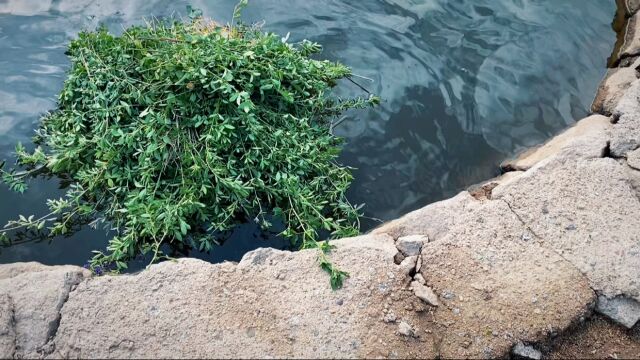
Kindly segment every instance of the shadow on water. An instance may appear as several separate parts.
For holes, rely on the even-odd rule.
[[[360,82],[385,100],[378,109],[353,114],[335,132],[348,140],[341,161],[353,167],[356,179],[348,195],[352,203],[366,203],[363,231],[379,224],[370,218],[388,220],[435,201],[449,197],[468,186],[498,174],[498,162],[511,154],[541,142],[585,116],[616,37],[610,24],[615,11],[614,1],[586,0],[371,0],[356,1],[256,0],[246,10],[243,17],[249,22],[265,20],[265,29],[285,35],[290,31],[290,42],[307,38],[324,44],[322,57],[351,65],[355,73],[374,80]],[[68,62],[64,54],[66,45],[80,30],[105,24],[115,33],[152,15],[159,17],[184,14],[187,3],[204,10],[204,14],[224,23],[229,20],[236,0],[191,1],[157,0],[44,0],[40,1],[0,0],[0,159],[12,160],[12,147],[19,141],[27,145],[41,115],[55,108],[55,97],[63,83]],[[49,264],[84,264],[93,249],[104,249],[110,233],[85,227],[71,238],[56,239],[52,244],[32,243],[1,250],[0,263],[34,260]],[[21,214],[43,214],[45,198],[63,195],[56,180],[35,180],[24,197],[0,187],[0,224]],[[214,262],[240,259],[245,252],[260,246],[287,247],[288,241],[263,233],[249,222],[232,233],[229,240],[210,254],[192,252],[188,254]],[[337,93],[349,97],[362,91],[346,81]]]

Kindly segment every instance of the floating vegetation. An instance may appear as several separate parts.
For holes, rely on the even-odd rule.
[[[220,26],[194,13],[190,22],[154,21],[127,29],[118,37],[103,29],[82,33],[69,45],[70,71],[59,96],[57,109],[43,118],[34,140],[37,146],[32,153],[17,145],[17,163],[24,171],[0,169],[3,182],[15,191],[25,192],[28,178],[40,174],[55,175],[70,182],[65,197],[46,201],[51,213],[38,218],[22,216],[0,231],[0,239],[7,245],[12,243],[10,234],[15,230],[44,231],[51,237],[70,233],[76,220],[105,220],[119,232],[110,241],[106,251],[98,251],[90,261],[92,267],[114,266],[119,270],[126,269],[128,260],[150,253],[154,262],[166,257],[161,250],[162,245],[181,244],[205,251],[213,250],[221,235],[243,222],[255,221],[268,230],[274,219],[285,226],[281,234],[302,248],[319,248],[320,265],[330,274],[332,287],[339,287],[347,274],[335,268],[326,256],[331,246],[319,240],[323,231],[337,237],[357,235],[359,211],[346,200],[345,193],[353,179],[349,169],[336,163],[343,141],[331,133],[332,125],[345,110],[375,105],[380,101],[374,96],[344,100],[329,95],[340,79],[351,79],[351,70],[342,64],[309,58],[322,50],[320,45],[307,41],[292,45],[280,37],[245,25]],[[234,22],[245,2],[235,9]]]

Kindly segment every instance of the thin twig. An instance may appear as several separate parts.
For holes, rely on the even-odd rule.
[[[371,94],[370,91],[369,91],[361,85],[356,82],[350,77],[346,77],[347,81],[348,80],[357,86],[362,90],[366,92],[366,93],[370,95]]]

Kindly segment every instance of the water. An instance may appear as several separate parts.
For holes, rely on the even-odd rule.
[[[360,80],[361,84],[385,100],[378,109],[357,113],[336,130],[348,139],[342,161],[357,168],[349,197],[353,203],[364,203],[367,217],[388,220],[435,201],[451,196],[468,186],[498,174],[498,163],[511,154],[544,141],[586,114],[616,37],[610,26],[615,10],[614,0],[362,0],[358,1],[252,0],[243,17],[248,22],[266,20],[265,29],[285,35],[290,31],[290,42],[307,38],[324,44],[323,57],[351,65],[356,73],[374,81]],[[105,23],[113,32],[141,21],[143,17],[184,14],[188,2],[171,0],[0,0],[0,159],[12,160],[11,151],[17,141],[28,144],[41,114],[55,108],[55,98],[63,82],[68,62],[64,54],[66,44],[82,29]],[[104,231],[85,229],[70,238],[56,239],[53,244],[31,243],[1,250],[0,263],[35,260],[50,264],[84,264],[93,249],[104,249],[108,236]],[[0,224],[21,214],[44,214],[44,199],[62,194],[55,179],[32,181],[30,191],[22,197],[0,186]],[[191,254],[211,261],[238,260],[246,250],[265,245],[284,247],[283,241],[258,232],[250,225],[244,225],[214,254]],[[230,19],[236,0],[189,1],[207,15],[224,23]],[[358,88],[346,81],[339,90],[342,95],[361,94]],[[373,219],[364,219],[363,231],[379,223]]]

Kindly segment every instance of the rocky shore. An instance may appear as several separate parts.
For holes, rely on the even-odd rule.
[[[337,265],[351,274],[342,289],[332,292],[325,273],[317,266],[315,251],[288,252],[261,248],[246,254],[239,263],[210,264],[193,258],[161,263],[135,275],[92,277],[88,271],[74,266],[46,266],[34,263],[0,264],[0,358],[90,357],[94,358],[241,357],[295,357],[488,358],[512,356],[534,359],[577,357],[640,357],[640,78],[640,0],[619,1],[618,25],[621,32],[608,72],[595,97],[591,115],[545,144],[502,164],[504,175],[464,191],[453,198],[426,206],[360,237],[335,241],[336,249],[331,256]]]

